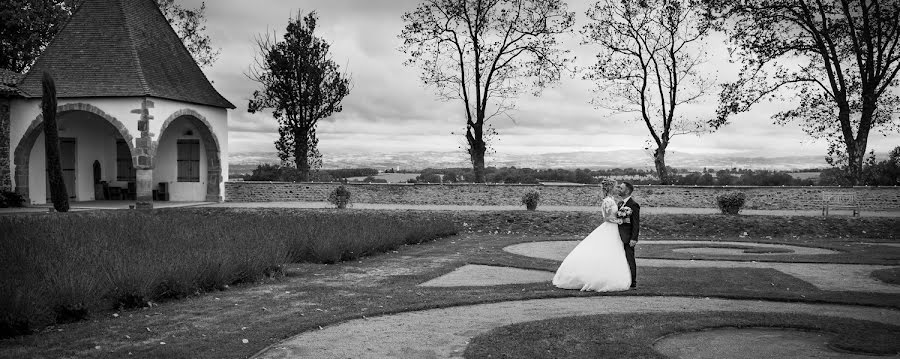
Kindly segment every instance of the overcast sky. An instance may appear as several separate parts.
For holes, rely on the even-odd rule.
[[[319,35],[332,43],[333,59],[352,74],[353,89],[343,102],[344,111],[319,124],[320,151],[327,157],[329,153],[455,151],[465,140],[449,133],[465,129],[461,102],[440,102],[431,89],[424,87],[419,79],[419,69],[404,66],[405,55],[397,49],[401,42],[397,36],[403,27],[402,14],[415,8],[420,0],[261,0],[257,1],[207,1],[207,30],[215,47],[221,47],[221,55],[213,67],[204,70],[221,93],[238,107],[229,114],[229,144],[231,153],[275,151],[273,142],[277,137],[277,123],[270,115],[247,113],[247,102],[257,84],[245,77],[254,55],[254,36],[274,29],[281,37],[290,17],[299,11],[317,11],[320,19]],[[494,147],[498,152],[516,154],[624,149],[642,149],[650,134],[645,126],[621,115],[615,116],[590,104],[593,84],[577,75],[545,90],[540,97],[524,96],[518,100],[518,109],[509,113],[511,118],[498,118],[494,124],[501,136]],[[669,150],[696,153],[726,153],[758,156],[825,155],[825,141],[813,141],[796,126],[783,127],[773,124],[769,117],[780,109],[787,108],[785,104],[759,104],[750,112],[737,116],[730,125],[713,134],[676,137]],[[707,41],[713,57],[705,68],[721,82],[734,79],[740,65],[729,63],[722,36],[716,36]],[[577,56],[576,65],[591,66],[595,49],[578,45],[579,40],[574,37],[564,42]],[[883,136],[872,133],[869,144],[877,152],[886,152],[900,143],[900,135]],[[708,117],[715,113],[715,99],[713,95],[706,104],[695,105],[685,111],[695,116]],[[591,2],[569,0],[570,10],[576,12],[576,27],[580,28],[586,20],[585,11]],[[200,0],[185,0],[184,5],[198,7]]]

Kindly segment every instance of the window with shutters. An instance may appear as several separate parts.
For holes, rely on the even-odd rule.
[[[177,141],[177,182],[200,182],[200,141],[197,139],[182,139]]]
[[[128,144],[123,140],[116,140],[116,169],[117,167],[116,178],[119,181],[135,181],[136,177],[136,172],[133,166],[133,162]]]

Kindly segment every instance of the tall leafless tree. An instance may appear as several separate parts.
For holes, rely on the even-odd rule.
[[[744,66],[739,80],[723,86],[717,118],[709,124],[718,127],[727,124],[733,115],[747,111],[755,104],[772,99],[799,100],[799,107],[772,116],[779,124],[798,120],[810,136],[829,140],[829,162],[845,169],[852,184],[860,184],[869,135],[872,131],[897,132],[900,127],[900,99],[897,92],[900,67],[900,1],[894,0],[706,0],[712,24],[725,31],[738,50],[737,54]]]
[[[596,64],[591,67],[585,77],[597,81],[595,105],[622,113],[635,113],[646,126],[651,136],[654,162],[660,182],[668,185],[670,181],[665,161],[666,151],[674,136],[691,133],[699,133],[704,130],[703,122],[689,118],[683,114],[681,106],[696,102],[712,90],[713,79],[701,66],[708,58],[701,47],[709,29],[702,21],[702,14],[693,0],[600,0],[586,13],[591,21],[582,30],[584,44],[600,46]]]
[[[513,100],[530,87],[537,94],[548,85],[558,81],[572,59],[567,57],[568,51],[558,47],[558,36],[568,32],[573,24],[574,13],[568,11],[563,0],[426,0],[413,11],[403,15],[405,27],[399,37],[404,40],[402,49],[409,57],[405,64],[422,68],[421,78],[426,86],[433,86],[442,100],[460,100],[464,106],[467,151],[475,173],[475,182],[484,182],[485,154],[487,147],[485,139],[489,134],[488,121],[514,107]]]

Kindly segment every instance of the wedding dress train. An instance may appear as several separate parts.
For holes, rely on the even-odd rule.
[[[604,222],[579,243],[566,257],[558,269],[553,279],[553,284],[559,288],[568,289],[579,289],[583,291],[596,291],[600,292],[628,290],[630,286],[631,276],[624,249],[624,245],[620,238],[616,221],[616,213],[618,209],[615,200],[607,196],[600,207]]]

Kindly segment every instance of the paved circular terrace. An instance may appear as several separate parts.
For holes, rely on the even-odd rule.
[[[821,255],[840,253],[829,249],[778,244],[746,242],[711,241],[696,241],[678,240],[662,241],[644,240],[639,242],[639,245],[690,245],[690,248],[679,248],[672,251],[702,254],[763,255]],[[578,241],[553,241],[551,242],[532,242],[515,245],[504,248],[504,251],[525,256],[561,260],[575,247],[571,244]],[[764,253],[754,252],[748,254],[745,249],[730,248],[735,246],[745,247],[749,249],[771,249],[778,252]]]
[[[781,313],[794,313],[864,320],[900,325],[900,310],[860,306],[723,299],[656,296],[598,296],[516,301],[425,310],[353,320],[301,334],[263,350],[255,358],[461,358],[470,339],[496,328],[517,323],[565,317],[603,314],[726,311]],[[859,357],[832,351],[823,344],[823,334],[764,328],[751,333],[745,330],[723,330],[683,333],[664,338],[654,348],[672,358],[731,358],[794,357],[798,358]],[[824,290],[893,293],[900,293],[900,286],[883,283],[869,277],[872,271],[892,267],[872,265],[705,260],[677,260],[638,258],[637,266],[669,267],[772,268],[796,277]],[[490,286],[508,284],[550,282],[553,272],[483,265],[465,265],[449,273],[419,285],[439,287],[472,286]],[[772,248],[780,252],[772,253],[738,253],[748,258],[789,251],[793,254],[822,255],[838,253],[827,249],[762,243],[693,241],[642,241],[640,245],[689,244],[704,248],[724,245],[758,249]],[[560,261],[577,245],[578,241],[548,241],[524,243],[506,247],[505,251],[519,255]]]

